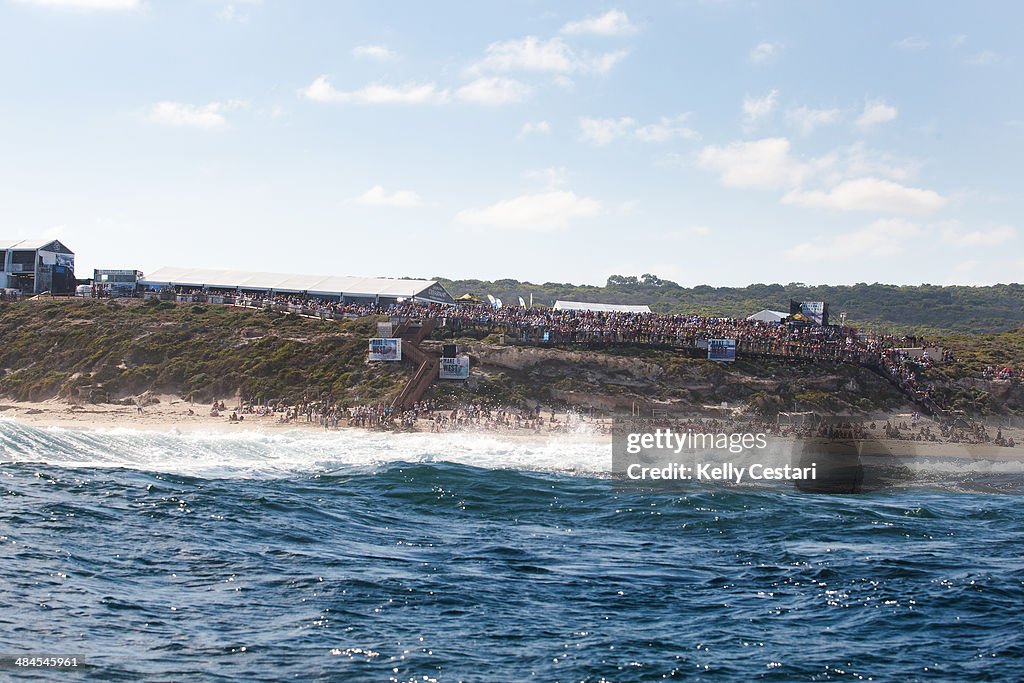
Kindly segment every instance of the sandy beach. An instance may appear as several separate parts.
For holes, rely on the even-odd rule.
[[[308,422],[304,416],[283,422],[281,412],[264,415],[245,413],[242,420],[230,420],[233,406],[227,404],[227,409],[212,417],[210,405],[194,403],[174,395],[155,396],[160,402],[144,406],[141,414],[135,405],[109,404],[72,404],[56,399],[38,402],[0,401],[0,419],[12,419],[24,424],[42,428],[55,427],[79,430],[99,430],[122,428],[164,432],[171,431],[277,431],[301,429],[325,432],[325,428],[316,422]],[[504,438],[548,440],[551,436],[570,436],[574,438],[593,440],[596,444],[610,442],[610,435],[600,433],[593,423],[586,423],[566,434],[565,430],[493,429],[472,429],[446,430],[443,434],[460,433],[499,434]],[[328,432],[347,430],[369,430],[369,428],[349,426],[343,419],[336,428],[331,428]],[[430,433],[430,423],[426,420],[420,420],[413,431]],[[560,424],[568,424],[569,416],[565,413],[555,413]]]
[[[60,400],[51,400],[39,402],[0,402],[0,416],[38,427],[59,427],[82,430],[116,428],[127,428],[160,431],[180,430],[253,429],[294,428],[297,422],[287,424],[279,423],[276,416],[245,415],[245,421],[235,422],[229,421],[230,409],[218,417],[210,417],[210,405],[194,404],[175,396],[165,395],[157,397],[160,403],[145,406],[140,414],[134,405],[108,404],[94,404],[76,405]]]
[[[209,405],[192,403],[175,395],[154,396],[159,402],[144,406],[141,414],[135,405],[109,404],[92,404],[78,405],[59,400],[36,402],[0,402],[0,419],[10,419],[39,428],[54,427],[89,431],[121,428],[166,432],[222,432],[304,430],[325,431],[323,427],[302,417],[284,422],[280,413],[264,415],[245,414],[243,420],[231,421],[231,407],[212,417]],[[865,441],[871,445],[860,447],[864,455],[900,458],[924,457],[1000,461],[1024,461],[1024,429],[1003,429],[1003,437],[1015,439],[1015,447],[949,442],[926,442],[903,439],[889,439],[882,437],[880,426],[877,432],[871,432]],[[611,437],[605,428],[607,420],[582,421],[575,429],[542,430],[514,429],[461,429],[442,433],[472,433],[518,439],[546,441],[554,437],[591,441],[596,445],[610,445]],[[419,420],[415,432],[430,432],[429,420]],[[366,428],[348,426],[343,420],[337,428],[327,431],[361,430]],[[563,413],[555,415],[562,425],[569,424],[570,416]],[[895,423],[905,419],[906,415],[894,415],[890,417]],[[787,442],[796,442],[792,437],[771,437]],[[995,433],[995,428],[990,426],[990,433]]]

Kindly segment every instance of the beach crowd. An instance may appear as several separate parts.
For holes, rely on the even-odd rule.
[[[229,422],[242,422],[246,416],[271,417],[279,424],[305,424],[332,430],[342,427],[355,427],[396,431],[462,432],[501,431],[559,432],[577,429],[591,419],[581,413],[557,414],[551,409],[545,418],[539,405],[532,409],[500,405],[486,405],[482,403],[457,403],[443,406],[437,401],[420,401],[406,409],[398,409],[385,402],[344,404],[340,402],[317,400],[305,400],[294,405],[281,402],[262,404],[243,401],[229,413]],[[210,412],[211,417],[220,417],[227,412],[223,401],[214,400]]]

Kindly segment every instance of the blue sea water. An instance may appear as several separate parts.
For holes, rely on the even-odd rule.
[[[959,465],[921,470],[902,485],[859,495],[810,495],[785,486],[763,488],[692,484],[680,489],[624,488],[604,475],[611,452],[571,435],[545,443],[485,437],[296,432],[240,435],[44,430],[0,420],[0,655],[79,655],[87,665],[76,671],[0,670],[0,676],[18,680],[187,681],[648,681],[672,679],[815,681],[876,680],[1024,680],[1024,476],[1018,463]]]

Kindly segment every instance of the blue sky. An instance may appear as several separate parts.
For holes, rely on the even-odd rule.
[[[1019,160],[1024,149],[1024,101],[1019,34],[1024,6],[1014,2],[753,2],[738,0],[616,3],[548,2],[303,2],[296,0],[0,0],[0,237],[58,237],[76,252],[79,277],[96,267],[154,269],[166,265],[357,275],[477,277],[602,284],[609,274],[653,274],[685,284],[744,285],[752,282],[985,284],[1024,281]]]

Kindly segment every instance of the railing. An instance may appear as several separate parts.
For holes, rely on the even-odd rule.
[[[808,340],[776,339],[754,340],[737,338],[737,355],[820,362],[837,362],[859,365],[882,376],[912,401],[922,407],[926,413],[939,417],[949,417],[949,411],[942,407],[926,392],[891,370],[880,353],[842,346],[843,342],[825,342],[813,339]],[[631,333],[612,330],[561,330],[538,327],[519,327],[501,322],[456,320],[453,326],[458,332],[474,332],[487,335],[498,333],[504,334],[506,343],[534,346],[579,345],[595,347],[616,346],[642,346],[666,348],[691,353],[703,352],[706,348],[697,343],[706,337],[693,334]]]

